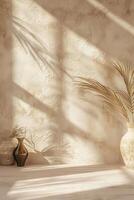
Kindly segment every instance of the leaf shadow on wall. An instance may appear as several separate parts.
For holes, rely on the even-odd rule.
[[[56,73],[57,73],[54,68],[54,66],[56,63],[56,57],[55,59],[51,53],[50,53],[42,42],[27,26],[28,26],[24,21],[19,18],[15,16],[13,16],[12,21],[13,25],[12,30],[13,34],[16,38],[20,44],[23,49],[25,50],[26,54],[29,53],[31,53],[30,54],[42,71],[42,67],[41,63],[42,64],[46,66],[47,66]]]
[[[13,27],[12,25],[12,30],[13,34],[16,38],[20,44],[23,49],[24,49],[26,54],[28,54],[29,53],[35,61],[42,72],[44,66],[50,68],[59,78],[60,76],[56,68],[57,64],[58,66],[60,72],[60,70],[64,73],[71,79],[71,76],[62,68],[60,68],[60,63],[58,55],[58,52],[56,57],[49,51],[44,43],[45,42],[42,42],[38,36],[37,36],[29,29],[27,24],[26,23],[26,22],[15,16],[13,16],[12,19]],[[60,45],[60,52],[62,47]],[[61,36],[60,38],[62,38]]]

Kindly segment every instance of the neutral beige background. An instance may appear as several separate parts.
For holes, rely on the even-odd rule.
[[[129,0],[14,0],[10,1],[6,0],[0,0],[0,7],[0,90],[0,120],[1,138],[10,134],[5,131],[16,125],[23,126],[27,128],[27,139],[31,142],[26,142],[29,148],[36,151],[37,158],[31,153],[29,157],[29,162],[34,163],[50,163],[61,162],[77,164],[116,163],[121,161],[119,146],[121,136],[125,133],[126,127],[125,120],[116,113],[107,111],[100,99],[93,95],[87,95],[86,100],[81,99],[84,95],[83,91],[78,90],[72,81],[75,76],[92,77],[104,84],[114,88],[120,88],[124,87],[123,82],[114,70],[108,63],[110,59],[119,59],[133,63],[134,37],[134,29],[133,25],[134,13],[134,2]],[[20,45],[19,38],[25,40]],[[18,32],[16,38],[14,30]],[[42,63],[39,57],[43,58]],[[33,51],[29,51],[28,47]]]

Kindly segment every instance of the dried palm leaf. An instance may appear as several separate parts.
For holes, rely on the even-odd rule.
[[[130,101],[131,107],[131,112],[133,116],[134,114],[134,68],[132,67],[128,64],[124,65],[121,62],[117,61],[119,62],[114,62],[114,64],[113,64],[116,70],[119,72],[123,79],[126,86],[126,87]]]
[[[114,90],[102,84],[95,80],[90,78],[88,79],[80,77],[77,77],[77,80],[75,81],[79,87],[80,87],[85,90],[94,92],[102,98],[105,103],[105,104],[109,106],[109,108],[113,108],[124,116],[130,123],[134,123],[134,68],[128,64],[126,65],[118,61],[112,63],[112,64],[119,73],[123,79],[126,86],[127,92],[123,90]]]
[[[102,98],[105,103],[106,104],[113,108],[121,114],[128,120],[129,120],[129,111],[131,107],[130,99],[129,98],[128,94],[124,91],[117,90],[117,91],[110,89],[112,88],[107,87],[95,80],[90,78],[88,79],[80,77],[77,77],[76,81],[74,82],[80,87],[85,90],[94,92],[99,96]]]

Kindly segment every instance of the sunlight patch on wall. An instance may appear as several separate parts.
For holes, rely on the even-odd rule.
[[[99,10],[105,14],[108,18],[116,23],[124,29],[133,35],[134,35],[134,27],[130,24],[124,20],[122,19],[118,16],[111,12],[111,11],[98,1],[96,0],[87,0],[89,3]]]
[[[33,137],[39,152],[43,151],[43,146],[45,147],[48,135],[52,135],[52,144],[56,144],[58,149],[67,151],[69,147],[70,158],[69,163],[98,163],[103,162],[108,163],[118,161],[120,155],[118,151],[118,146],[120,138],[120,130],[117,126],[116,120],[111,114],[111,123],[107,124],[106,116],[102,102],[95,96],[87,95],[85,101],[80,98],[85,96],[81,91],[78,91],[73,81],[78,75],[87,78],[93,78],[107,85],[113,85],[116,87],[115,75],[105,63],[105,61],[109,55],[109,52],[116,53],[122,53],[122,28],[121,30],[113,24],[111,19],[113,16],[111,12],[110,16],[104,8],[106,15],[95,11],[98,10],[103,11],[103,7],[95,1],[84,1],[82,9],[81,6],[81,1],[70,1],[69,6],[62,1],[61,5],[47,1],[35,1],[31,0],[26,2],[22,1],[13,0],[13,15],[18,18],[13,18],[13,24],[17,35],[13,40],[13,49],[12,53],[13,61],[14,96],[14,125],[18,123],[22,124],[28,128],[29,139],[32,134],[38,137]],[[67,156],[64,151],[63,157],[67,160]],[[120,21],[115,19],[117,25]],[[115,43],[115,35],[118,41]],[[125,46],[125,54],[128,48]],[[57,153],[58,157],[62,154]],[[116,145],[113,144],[116,139]],[[119,41],[117,37],[121,37]],[[121,48],[116,48],[118,46]]]
[[[84,38],[78,34],[76,32],[72,31],[66,27],[64,34],[64,38],[63,39],[65,38],[64,42],[65,50],[66,51],[71,53],[72,50],[72,52],[76,51],[80,54],[83,54],[84,56],[88,56],[89,59],[93,59],[100,58],[102,59],[103,55],[104,55],[102,51],[100,50],[94,45]],[[89,31],[90,33],[90,30]]]

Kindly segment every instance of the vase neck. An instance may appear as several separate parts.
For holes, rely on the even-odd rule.
[[[23,143],[24,138],[17,138],[19,144]]]
[[[133,135],[134,137],[134,128],[128,128],[127,134],[128,133],[129,135]]]
[[[27,150],[23,142],[24,138],[17,138],[18,142],[17,148],[19,153],[22,154],[26,152]]]

